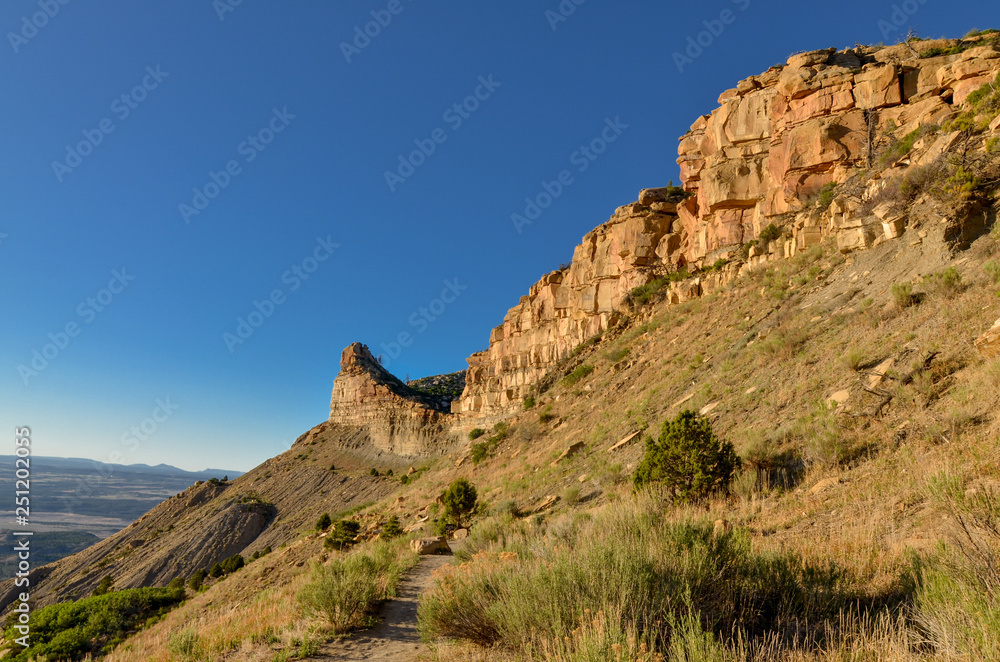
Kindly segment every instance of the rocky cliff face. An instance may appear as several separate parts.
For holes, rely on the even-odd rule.
[[[963,52],[929,57],[919,56],[957,47],[959,42],[945,40],[914,42],[881,49],[861,47],[844,51],[824,50],[791,56],[786,65],[749,78],[719,96],[720,108],[698,119],[680,142],[678,159],[684,188],[695,194],[678,209],[685,240],[681,255],[689,263],[713,257],[713,253],[754,240],[768,224],[788,225],[788,253],[820,242],[827,236],[836,236],[841,249],[867,248],[880,234],[865,231],[859,215],[793,215],[806,207],[825,185],[842,183],[858,169],[873,168],[882,141],[903,137],[921,126],[939,125],[951,117],[973,91],[993,80],[1000,68],[1000,52],[982,37],[977,44],[965,43]]]
[[[670,266],[670,257],[679,250],[682,241],[677,214],[677,204],[682,196],[672,196],[669,189],[643,190],[639,202],[620,207],[609,221],[587,234],[576,248],[570,266],[544,276],[506,315],[503,323],[491,332],[489,349],[469,357],[465,391],[461,399],[451,404],[453,412],[493,417],[521,403],[531,387],[554,365],[587,338],[603,331],[614,321],[623,298],[635,287],[643,285]]]
[[[883,48],[830,49],[794,55],[783,65],[742,81],[719,97],[720,107],[697,120],[680,140],[678,160],[685,197],[669,198],[667,188],[642,191],[638,202],[619,208],[611,220],[584,236],[568,268],[545,275],[491,333],[489,349],[469,357],[466,389],[451,410],[468,418],[497,417],[519,405],[535,383],[582,342],[612,325],[629,290],[682,267],[694,269],[736,256],[769,225],[780,227],[780,239],[749,248],[722,272],[672,285],[670,296],[675,302],[695,297],[742,271],[834,238],[844,253],[900,237],[909,223],[906,210],[875,204],[881,192],[900,187],[908,168],[938,162],[960,139],[960,131],[927,133],[902,160],[883,162],[888,148],[921,127],[939,125],[956,116],[968,96],[1000,73],[1000,42],[992,35],[971,39],[923,41]],[[822,208],[814,202],[825,188],[851,181],[853,191],[840,191]],[[948,234],[956,232],[951,212],[934,208]]]
[[[358,427],[366,430],[373,445],[380,450],[398,456],[427,456],[446,449],[450,439],[447,433],[447,401],[435,396],[422,393],[406,385],[383,368],[364,345],[355,342],[342,352],[340,373],[335,380],[332,393],[329,419],[331,423]]]

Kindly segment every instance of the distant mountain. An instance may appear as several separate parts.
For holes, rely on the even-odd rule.
[[[104,463],[89,459],[32,456],[30,466],[30,509],[29,526],[23,527],[35,532],[41,562],[51,562],[80,550],[119,531],[158,504],[200,481],[226,477],[234,479],[243,474],[239,471],[210,469],[199,472],[190,472],[165,464],[150,466],[145,464],[123,465]],[[14,494],[15,456],[0,456],[0,466],[9,467],[8,471],[0,471],[0,492]],[[14,560],[13,555],[7,551],[0,555],[0,572],[7,576]],[[5,551],[11,549],[6,543],[12,522],[0,529],[0,543]]]
[[[184,477],[194,482],[198,480],[207,480],[214,477],[221,478],[227,475],[233,480],[244,472],[211,468],[195,472],[188,471],[163,463],[153,466],[146,464],[136,464],[126,465],[106,463],[84,458],[68,458],[45,456],[31,456],[32,474],[42,471],[97,471],[103,474],[115,472],[144,473]],[[0,462],[9,465],[14,465],[15,456],[9,455],[0,455]]]

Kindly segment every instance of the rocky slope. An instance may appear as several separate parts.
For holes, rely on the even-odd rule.
[[[961,127],[942,132],[937,129],[967,108],[970,94],[994,80],[1000,70],[1000,40],[991,34],[962,40],[915,41],[887,48],[828,49],[790,56],[786,64],[740,82],[719,97],[720,107],[697,120],[680,140],[678,161],[686,198],[669,198],[667,189],[643,190],[637,202],[618,209],[610,221],[584,236],[569,268],[543,276],[490,334],[489,348],[470,357],[466,389],[451,410],[473,420],[494,418],[513,412],[541,378],[583,342],[614,325],[627,292],[667,273],[684,268],[702,272],[671,287],[670,298],[677,303],[708,292],[744,271],[772,260],[786,258],[833,237],[843,253],[900,238],[908,228],[945,233],[946,238],[967,243],[984,230],[990,212],[972,202],[952,205],[892,197],[919,168],[943,172],[950,157],[969,146]],[[778,240],[757,242],[764,230],[773,225]],[[990,131],[1000,131],[1000,122],[993,120]],[[910,142],[905,154],[898,145]]]
[[[301,436],[289,450],[228,484],[201,483],[153,509],[125,530],[80,553],[35,571],[36,605],[88,594],[109,574],[118,588],[162,584],[237,553],[246,554],[298,540],[322,512],[335,513],[394,495],[401,483],[368,475],[369,468],[404,470],[417,458],[451,455],[390,508],[414,527],[426,521],[433,498],[455,474],[477,471],[464,457],[462,430],[511,415],[543,377],[551,376],[583,342],[602,333],[615,362],[588,346],[578,359],[600,367],[579,390],[561,387],[538,403],[555,413],[519,412],[518,436],[497,435],[511,485],[493,486],[490,498],[540,496],[555,504],[552,477],[611,490],[618,482],[608,453],[592,454],[597,442],[633,463],[640,453],[635,433],[687,402],[718,418],[722,432],[734,432],[753,414],[761,425],[798,415],[843,379],[836,373],[844,323],[862,329],[895,325],[892,334],[865,349],[872,359],[913,360],[915,349],[883,349],[919,328],[920,351],[929,351],[941,329],[926,308],[900,316],[844,322],[871,309],[889,310],[891,285],[953,266],[969,281],[981,270],[978,262],[952,256],[951,248],[969,243],[995,222],[994,200],[983,196],[1000,178],[995,138],[1000,131],[995,112],[983,134],[953,121],[977,89],[1000,72],[998,44],[980,40],[917,42],[884,49],[825,50],[793,56],[786,65],[742,82],[721,97],[721,108],[698,120],[680,142],[683,189],[648,189],[583,238],[569,267],[545,275],[491,333],[489,349],[470,358],[463,396],[454,402],[410,387],[388,373],[362,344],[345,348],[331,397],[329,420]],[[638,286],[658,284],[667,304],[688,302],[676,316],[629,306],[629,294]],[[966,292],[957,323],[981,325],[982,302]],[[781,364],[796,361],[807,340],[825,342],[791,379]],[[765,367],[773,400],[763,404],[756,383]],[[949,337],[949,350],[956,354],[987,326],[966,341]],[[0,587],[0,608],[13,597],[10,581]],[[563,468],[587,460],[586,469],[571,477]],[[855,383],[848,395],[861,402],[868,391]],[[696,314],[708,293],[719,307]],[[996,331],[978,345],[996,351]],[[732,391],[732,370],[739,370],[742,391]]]

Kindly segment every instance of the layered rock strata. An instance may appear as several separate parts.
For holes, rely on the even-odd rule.
[[[694,194],[678,210],[685,241],[682,254],[689,263],[713,257],[713,253],[754,240],[768,224],[780,225],[814,199],[825,185],[843,182],[855,170],[874,167],[880,144],[894,136],[899,139],[921,126],[940,125],[952,116],[970,94],[995,78],[1000,68],[1000,52],[983,38],[976,44],[966,42],[967,50],[952,55],[920,56],[956,46],[957,41],[918,41],[880,49],[861,47],[844,51],[823,50],[791,56],[786,64],[745,80],[719,97],[720,108],[698,119],[680,140],[678,161],[684,188]],[[843,199],[830,216],[811,215],[794,218],[789,230],[792,252],[820,242],[827,236],[836,236],[842,250],[866,248],[883,233],[884,218],[855,214],[857,205]]]
[[[497,417],[520,405],[534,384],[582,342],[610,327],[628,291],[668,271],[711,264],[734,256],[771,224],[782,229],[780,239],[749,248],[740,262],[704,279],[695,278],[670,286],[674,302],[696,297],[719,284],[719,280],[770,260],[784,258],[833,238],[842,252],[863,249],[904,235],[910,214],[893,206],[873,204],[880,191],[899,187],[908,166],[934,164],[955,147],[959,132],[927,135],[898,163],[878,162],[887,145],[922,126],[940,125],[956,115],[968,96],[1000,73],[1000,53],[992,36],[982,38],[912,42],[887,48],[828,49],[791,56],[786,64],[740,82],[719,97],[720,108],[698,119],[680,140],[678,162],[686,198],[668,198],[666,189],[643,190],[638,202],[619,208],[611,220],[584,236],[569,267],[543,276],[490,334],[489,348],[470,357],[465,390],[451,410],[471,419]],[[813,203],[827,185],[856,181],[865,169],[874,173],[859,193],[839,193],[823,210]],[[956,234],[954,219],[941,218],[944,233]]]
[[[422,394],[407,386],[382,367],[364,344],[354,343],[342,352],[340,371],[333,384],[329,420],[333,423],[364,428],[375,446],[382,451],[403,457],[432,455],[445,449],[449,442],[447,405],[440,398]]]
[[[461,399],[452,403],[452,412],[488,416],[500,414],[510,407],[520,404],[531,388],[549,369],[586,339],[607,329],[617,316],[622,300],[633,288],[646,284],[657,273],[668,269],[682,242],[676,209],[679,198],[668,189],[650,189],[641,192],[639,201],[619,208],[608,222],[585,235],[575,250],[571,266],[546,274],[506,315],[503,323],[491,332],[489,349],[469,357],[465,391]]]

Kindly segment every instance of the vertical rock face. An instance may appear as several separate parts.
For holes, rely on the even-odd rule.
[[[426,396],[408,387],[382,367],[364,344],[355,343],[343,350],[340,371],[334,382],[329,418],[331,422],[365,428],[375,446],[383,451],[401,456],[427,456],[446,449],[452,440],[446,430],[448,415],[438,398]]]
[[[873,177],[873,188],[855,196],[837,196],[825,212],[809,206],[826,184],[840,184],[861,169],[873,167],[880,141],[891,135],[899,139],[923,125],[940,124],[954,116],[968,96],[1000,73],[1000,51],[986,38],[914,42],[881,49],[862,47],[838,52],[830,49],[794,55],[784,64],[742,81],[719,97],[720,108],[698,119],[680,140],[678,160],[683,187],[690,197],[669,198],[666,188],[642,191],[639,202],[619,208],[611,220],[584,236],[569,267],[544,276],[491,333],[489,348],[470,357],[465,390],[451,410],[474,418],[500,416],[519,404],[546,372],[582,342],[609,327],[628,291],[680,266],[710,264],[754,239],[771,223],[783,228],[784,240],[751,248],[745,267],[788,256],[833,236],[844,253],[898,237],[906,230],[906,214],[892,209],[863,210],[860,202],[887,187],[899,186],[900,172]],[[934,145],[917,145],[921,160],[937,158],[956,141],[958,133],[941,136]],[[713,283],[693,279],[673,288],[672,299],[695,297]],[[922,57],[924,53],[964,49],[953,54]]]
[[[492,330],[489,349],[469,357],[465,391],[460,400],[452,403],[452,411],[489,416],[502,414],[509,407],[520,404],[532,386],[557,362],[568,355],[578,344],[607,328],[614,318],[623,297],[633,288],[648,283],[657,271],[666,271],[681,243],[676,211],[677,202],[666,189],[643,190],[638,202],[619,208],[608,222],[587,234],[576,248],[570,267],[545,275],[506,315],[503,324]]]
[[[917,53],[954,46],[956,41],[938,40],[878,49],[862,47],[839,52],[829,49],[791,56],[786,65],[746,79],[720,96],[720,108],[698,119],[680,141],[678,157],[684,188],[694,194],[679,210],[685,241],[682,254],[689,262],[701,261],[716,251],[754,240],[766,226],[800,210],[824,185],[844,181],[853,169],[871,167],[875,138],[890,133],[900,138],[922,125],[941,124],[975,90],[994,79],[1000,69],[1000,53],[985,40],[961,53],[923,58]],[[790,231],[799,248],[820,242],[825,236],[837,235],[842,249],[865,248],[878,233],[867,233],[861,220],[847,214],[822,227],[820,218],[796,218]]]

